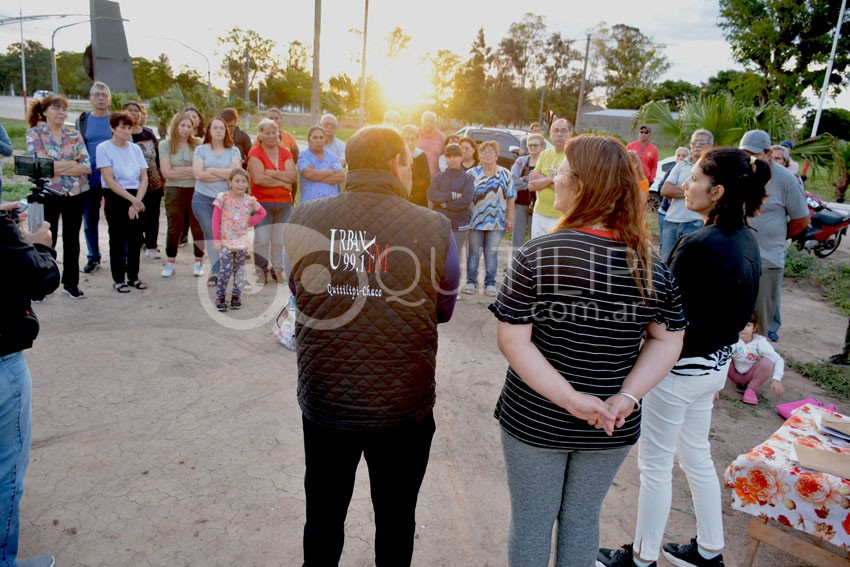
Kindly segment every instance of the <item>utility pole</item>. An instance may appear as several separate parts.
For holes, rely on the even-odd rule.
[[[250,103],[249,88],[249,83],[250,61],[249,50],[246,46],[245,55],[245,95],[244,99],[246,104],[245,121],[245,130],[248,131],[249,127],[249,113],[248,111]]]
[[[320,46],[321,24],[321,0],[314,0],[314,34],[313,57],[313,65],[312,86],[310,111],[311,117],[311,124],[318,124],[320,112]]]
[[[364,24],[363,33],[363,44],[361,60],[360,96],[359,119],[359,126],[362,128],[365,124],[365,106],[366,84],[366,60],[367,38],[368,17],[369,7],[369,0],[365,0]]]
[[[27,100],[26,77],[25,48],[23,29],[22,3],[19,1],[20,31],[21,67],[22,65],[22,92],[24,107],[24,118],[27,114]]]
[[[574,127],[574,131],[577,135],[579,132],[579,126],[581,111],[584,101],[587,70],[591,40],[591,36],[589,33],[587,36],[586,50],[584,60],[583,71],[576,115]]]
[[[822,113],[823,106],[828,89],[829,79],[831,75],[833,67],[837,46],[839,40],[844,13],[846,5],[846,0],[842,0],[842,2],[838,17],[838,22],[835,30],[835,34],[830,56],[819,102],[810,137],[816,137]]]

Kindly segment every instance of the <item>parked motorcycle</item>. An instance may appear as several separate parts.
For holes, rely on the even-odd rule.
[[[809,208],[810,223],[808,229],[793,239],[798,249],[813,252],[818,258],[825,258],[832,254],[839,246],[843,237],[847,235],[847,228],[850,224],[850,213],[831,209],[816,195],[806,192],[807,203]]]

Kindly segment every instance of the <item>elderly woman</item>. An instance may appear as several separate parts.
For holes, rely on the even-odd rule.
[[[565,154],[554,181],[555,207],[562,215],[554,231],[529,241],[516,253],[498,298],[490,307],[497,319],[497,344],[510,365],[497,407],[511,506],[511,518],[508,542],[509,567],[543,567],[549,564],[553,527],[557,521],[555,566],[594,565],[599,537],[599,517],[602,501],[641,430],[640,400],[674,364],[682,343],[682,330],[686,324],[675,285],[668,269],[650,247],[636,180],[624,146],[612,137],[581,136],[566,143]]]
[[[337,195],[340,193],[339,184],[345,182],[345,172],[339,158],[330,152],[325,152],[325,133],[322,127],[314,126],[308,132],[308,149],[300,153],[297,164],[300,176],[301,202]]]
[[[258,144],[251,149],[248,155],[248,169],[252,194],[261,204],[267,213],[254,228],[254,262],[259,283],[266,284],[271,270],[272,279],[279,283],[285,283],[283,271],[283,249],[284,225],[288,220],[292,210],[292,188],[297,176],[292,153],[280,144],[280,132],[276,123],[268,118],[260,121],[258,128]]]
[[[412,158],[412,185],[409,200],[414,203],[424,207],[429,207],[427,194],[431,179],[428,157],[422,149],[416,146],[419,139],[419,128],[411,124],[401,127],[401,134],[410,151]]]
[[[684,313],[688,323],[681,352],[674,367],[644,399],[644,421],[639,446],[640,492],[634,541],[617,550],[601,549],[597,559],[607,567],[654,563],[658,557],[670,510],[674,460],[678,462],[688,481],[696,514],[697,534],[688,544],[668,543],[663,545],[663,554],[672,565],[723,566],[722,552],[724,541],[720,485],[711,456],[709,438],[715,394],[724,387],[729,367],[732,347],[738,340],[738,334],[750,320],[756,300],[761,269],[761,257],[753,229],[748,226],[747,219],[757,214],[766,194],[765,188],[771,177],[769,165],[761,160],[752,161],[745,152],[736,148],[715,148],[702,155],[683,186],[687,208],[703,216],[706,226],[680,238],[670,256],[670,269],[681,290]]]
[[[156,260],[160,259],[161,255],[157,245],[161,207],[164,191],[164,179],[160,170],[159,141],[151,130],[144,128],[145,113],[143,105],[136,101],[129,101],[123,105],[123,110],[132,116],[135,121],[132,133],[132,141],[140,147],[148,165],[148,185],[144,202],[145,208],[142,218],[146,256]]]
[[[109,189],[105,194],[106,205],[105,212],[109,227],[110,262],[114,289],[120,293],[128,293],[131,286],[141,290],[147,289],[147,285],[139,279],[139,264],[142,241],[142,228],[141,213],[145,211],[144,198],[148,185],[147,162],[138,145],[132,143],[132,130],[137,121],[129,114],[121,111],[111,114],[109,123],[113,134],[112,139],[97,145],[96,160],[105,187]]]
[[[467,171],[474,181],[475,189],[471,206],[471,215],[468,236],[467,282],[463,288],[463,293],[472,294],[476,293],[480,258],[483,250],[485,269],[485,293],[489,296],[496,296],[497,292],[495,281],[498,270],[498,250],[506,230],[511,230],[513,225],[516,194],[510,172],[497,164],[499,145],[496,141],[487,141],[482,143],[479,149],[482,164]]]
[[[477,142],[473,139],[469,137],[463,137],[458,142],[461,148],[462,152],[461,168],[466,171],[479,165],[479,151]]]
[[[160,159],[161,169],[165,179],[165,203],[167,223],[166,250],[167,261],[162,272],[162,277],[169,277],[173,275],[179,245],[187,218],[193,235],[194,263],[193,276],[198,277],[203,276],[203,232],[191,209],[192,198],[194,194],[195,180],[192,164],[195,149],[202,140],[193,136],[194,128],[189,112],[176,113],[172,120],[169,129],[169,138],[160,144],[161,155]]]
[[[85,193],[89,188],[87,176],[91,171],[90,157],[80,133],[76,130],[63,126],[67,118],[68,101],[64,95],[50,94],[39,100],[33,100],[29,110],[28,122],[31,128],[26,132],[27,151],[30,155],[54,159],[54,176],[47,187],[65,196],[47,195],[44,204],[44,220],[49,222],[54,248],[57,244],[59,220],[61,216],[63,229],[63,261],[64,267],[62,275],[63,292],[73,299],[80,299],[84,297],[83,291],[79,289],[79,262],[80,248],[79,235],[82,223],[86,199]]]
[[[203,144],[195,148],[193,159],[193,173],[196,180],[195,189],[192,201],[192,210],[202,229],[211,268],[211,274],[207,282],[208,287],[216,287],[218,282],[219,265],[220,255],[214,244],[213,225],[212,225],[214,202],[218,194],[229,190],[229,178],[232,168],[241,168],[242,160],[239,148],[235,147],[226,123],[221,117],[214,117],[209,122]]]
[[[522,246],[530,236],[531,222],[536,194],[528,190],[529,173],[535,169],[539,155],[545,147],[545,138],[539,134],[532,134],[527,137],[526,144],[528,154],[520,157],[515,161],[511,169],[512,178],[517,194],[515,205],[514,225],[512,233],[512,245],[514,250]]]

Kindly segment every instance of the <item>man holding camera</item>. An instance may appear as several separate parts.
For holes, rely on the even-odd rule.
[[[32,384],[28,367],[22,351],[31,347],[38,333],[38,321],[32,310],[31,298],[45,296],[59,288],[60,273],[55,261],[56,252],[50,247],[52,240],[49,223],[43,223],[34,234],[19,228],[14,210],[18,204],[0,205],[0,263],[6,276],[0,279],[0,295],[5,301],[4,312],[0,320],[0,565],[14,565],[18,567],[53,567],[55,561],[51,554],[17,560],[20,521],[19,510],[23,489],[23,481],[29,461],[31,438],[31,406]]]

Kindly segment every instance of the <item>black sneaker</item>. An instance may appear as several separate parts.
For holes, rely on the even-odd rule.
[[[737,392],[743,394],[745,391],[747,387],[748,386],[741,384],[736,384],[736,388]]]
[[[690,544],[684,544],[668,543],[663,545],[662,551],[667,560],[673,565],[677,567],[724,567],[722,553],[711,559],[706,559],[701,556],[698,551],[697,538],[692,538]]]
[[[77,287],[69,288],[63,288],[63,293],[64,293],[73,299],[83,299],[85,296],[84,292]]]
[[[600,548],[597,557],[597,565],[602,565],[605,567],[634,567],[633,554],[633,544],[629,543],[624,545],[620,548],[615,550],[614,549]],[[657,563],[653,561],[649,567],[656,567]]]
[[[833,365],[850,366],[850,355],[844,353],[840,353],[832,356],[828,360],[828,362]]]
[[[220,311],[227,311],[228,307],[228,305],[225,299],[226,298],[217,298],[215,302],[216,308]]]
[[[232,296],[231,299],[230,304],[230,308],[233,309],[237,309],[241,308],[242,305],[240,300],[240,296]]]
[[[99,268],[100,261],[89,260],[82,270],[84,273],[89,274],[96,272]]]

